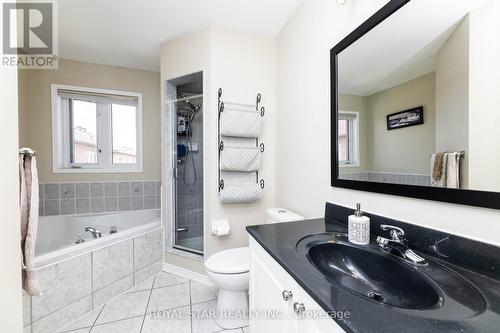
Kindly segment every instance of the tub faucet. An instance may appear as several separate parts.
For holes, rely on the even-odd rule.
[[[98,230],[92,227],[87,227],[89,226],[85,227],[85,231],[88,232],[90,232],[93,236],[93,238],[101,238],[102,236],[101,232]]]
[[[381,225],[380,228],[385,231],[390,231],[390,235],[391,239],[386,238],[378,236],[376,240],[379,245],[383,251],[401,257],[407,261],[416,264],[425,264],[425,259],[418,255],[412,250],[409,248],[405,233],[403,229],[390,225]]]

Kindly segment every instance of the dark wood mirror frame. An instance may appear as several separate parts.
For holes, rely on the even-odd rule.
[[[338,108],[339,103],[338,96],[338,55],[344,50],[412,0],[392,0],[373,15],[340,42],[330,51],[331,91],[331,186],[334,187],[409,197],[430,200],[489,208],[500,209],[500,193],[482,191],[453,189],[408,185],[361,181],[347,180],[339,179],[338,150]]]

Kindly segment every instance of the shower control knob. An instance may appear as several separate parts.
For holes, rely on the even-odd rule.
[[[292,291],[287,290],[283,290],[282,293],[282,297],[284,301],[288,301],[292,299],[293,298],[293,294]]]

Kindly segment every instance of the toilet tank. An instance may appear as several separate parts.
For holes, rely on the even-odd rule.
[[[288,210],[281,208],[271,208],[266,210],[266,223],[278,223],[295,221],[304,220],[304,217],[297,214]]]

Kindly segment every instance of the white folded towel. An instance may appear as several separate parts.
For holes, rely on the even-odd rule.
[[[253,203],[258,201],[262,198],[263,191],[259,184],[233,185],[225,184],[223,189],[220,191],[219,196],[220,202],[223,204]]]
[[[222,113],[220,122],[221,126],[221,136],[248,138],[255,138],[259,137],[261,130],[262,116],[252,107],[226,103]]]
[[[249,172],[258,171],[260,166],[261,154],[260,148],[252,147],[242,147],[228,146],[224,145],[224,148],[221,152],[221,171],[236,171]]]

